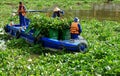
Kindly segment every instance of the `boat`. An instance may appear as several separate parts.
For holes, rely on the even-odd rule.
[[[41,44],[43,47],[48,48],[60,50],[66,49],[64,50],[75,52],[81,52],[86,53],[84,52],[88,51],[87,41],[81,36],[78,37],[78,39],[70,39],[60,40],[56,39],[43,36],[35,37],[33,36],[35,32],[34,31],[33,29],[30,29],[30,31],[26,33],[26,30],[28,30],[30,24],[30,20],[26,18],[26,29],[23,27],[19,25],[21,24],[12,24],[14,25],[7,24],[4,28],[5,32],[8,34],[14,36],[12,37],[16,37],[16,39],[21,38],[22,38],[31,43],[37,44]]]

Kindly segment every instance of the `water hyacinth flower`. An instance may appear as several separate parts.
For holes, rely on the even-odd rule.
[[[57,71],[60,71],[60,69],[57,69]]]
[[[4,34],[3,29],[4,28],[0,28],[0,34],[3,35]]]
[[[30,71],[31,68],[29,64],[27,67]]]
[[[107,70],[111,70],[111,67],[110,66],[106,66],[105,69]]]
[[[6,48],[5,41],[4,40],[0,40],[0,49],[5,50]]]
[[[31,57],[30,59],[28,59],[29,62],[33,62],[32,61]]]

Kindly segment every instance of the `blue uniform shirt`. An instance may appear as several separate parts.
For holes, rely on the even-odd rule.
[[[79,32],[80,34],[82,31],[82,29],[80,24],[78,24]]]

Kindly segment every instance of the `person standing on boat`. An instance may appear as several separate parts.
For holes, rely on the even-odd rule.
[[[59,17],[60,18],[62,13],[62,15],[64,15],[64,11],[60,9],[57,7],[55,7],[53,11],[53,13],[52,17],[54,18]]]
[[[20,22],[20,26],[24,26],[25,28],[26,24],[26,20],[25,17],[26,13],[26,9],[22,2],[19,2],[19,4],[18,13]]]
[[[82,30],[81,25],[80,25],[78,17],[75,17],[74,19],[74,23],[73,21],[70,27],[71,39],[78,39],[78,36],[81,34]]]

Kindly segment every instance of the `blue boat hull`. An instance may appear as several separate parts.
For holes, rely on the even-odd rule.
[[[80,38],[79,39],[71,40],[72,39],[68,40],[61,40],[53,39],[45,37],[40,37],[37,41],[37,43],[39,43],[43,45],[45,47],[56,49],[62,49],[60,50],[65,49],[66,50],[75,52],[76,51],[86,52],[87,50],[87,41],[80,36]],[[15,25],[11,26],[7,25],[5,27],[5,32],[17,38],[22,38],[26,40],[31,43],[34,43],[36,39],[33,35],[33,32],[25,33],[25,31],[23,27],[22,27],[18,24],[19,25]]]

